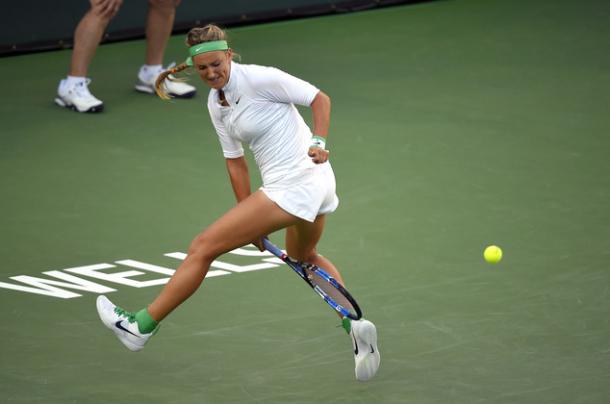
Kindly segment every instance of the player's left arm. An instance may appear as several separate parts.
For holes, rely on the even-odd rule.
[[[308,154],[316,164],[327,162],[329,156],[329,152],[326,148],[320,146],[325,146],[326,139],[328,135],[330,122],[331,102],[330,97],[320,90],[313,100],[311,104],[313,123],[313,131],[314,139],[318,137],[323,139],[324,145],[317,145],[313,144],[309,149]]]

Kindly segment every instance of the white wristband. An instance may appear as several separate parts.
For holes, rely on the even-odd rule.
[[[326,140],[324,137],[315,135],[317,136],[315,136],[312,137],[312,142],[310,146],[311,147],[316,147],[325,150]]]

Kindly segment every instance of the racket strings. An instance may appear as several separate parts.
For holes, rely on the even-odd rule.
[[[309,264],[303,264],[303,268],[306,276],[310,283],[315,287],[319,288],[323,293],[329,297],[336,303],[354,315],[358,315],[358,312],[350,300],[343,294],[341,290],[334,286],[318,272],[316,266]],[[338,281],[336,285],[340,285]]]

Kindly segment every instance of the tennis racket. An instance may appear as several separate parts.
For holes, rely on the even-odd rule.
[[[362,317],[362,313],[356,301],[344,287],[336,280],[321,268],[312,264],[299,262],[291,258],[285,253],[267,239],[263,239],[264,248],[280,259],[296,272],[329,306],[344,316],[358,321]]]

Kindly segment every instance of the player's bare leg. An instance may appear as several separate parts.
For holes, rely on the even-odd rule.
[[[338,270],[329,259],[318,254],[316,250],[316,246],[320,239],[325,225],[325,215],[319,215],[313,223],[302,220],[286,229],[286,248],[288,255],[298,260],[314,264],[324,269],[344,286],[344,282]],[[377,333],[375,325],[370,321],[363,319],[355,321],[343,316],[338,313],[344,328],[351,338],[354,352],[356,378],[361,381],[366,381],[375,376],[380,364],[380,355],[377,343]]]
[[[171,279],[158,296],[148,308],[148,312],[154,320],[160,321],[198,289],[206,274],[212,261],[219,256],[238,247],[245,245],[254,240],[295,223],[298,219],[285,211],[273,202],[261,191],[257,191],[241,202],[201,233],[191,244],[186,258]]]
[[[294,224],[298,219],[280,208],[260,190],[245,199],[215,222],[194,239],[188,251],[188,255],[162,290],[158,296],[147,309],[142,309],[136,313],[128,312],[115,305],[103,295],[97,298],[97,309],[103,323],[116,334],[120,341],[131,351],[140,351],[158,328],[158,323],[195,292],[199,288],[209,269],[211,262],[220,255],[280,229]]]
[[[310,263],[319,266],[344,285],[344,280],[335,265],[327,258],[317,253],[316,247],[320,239],[324,229],[326,215],[318,215],[313,223],[301,219],[295,224],[286,229],[286,250],[289,256],[299,261]]]

